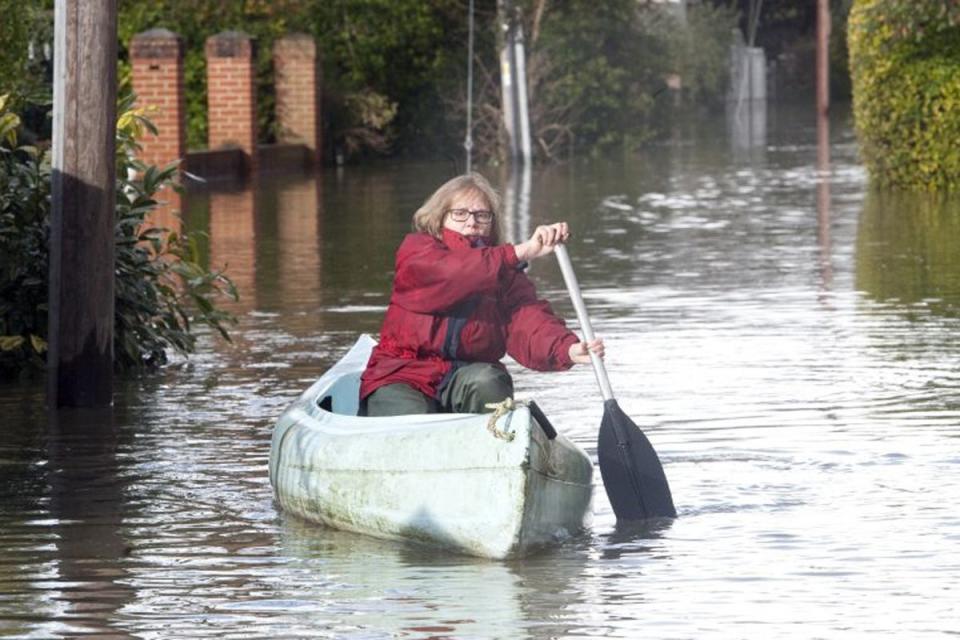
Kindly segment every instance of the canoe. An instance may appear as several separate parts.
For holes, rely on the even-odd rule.
[[[380,537],[434,545],[477,556],[498,559],[521,556],[563,540],[583,529],[591,518],[592,464],[584,450],[554,430],[535,406],[517,405],[491,423],[491,414],[437,414],[388,417],[357,417],[359,380],[375,341],[364,334],[344,357],[318,379],[279,417],[272,435],[269,470],[276,503],[286,512],[335,528]]]

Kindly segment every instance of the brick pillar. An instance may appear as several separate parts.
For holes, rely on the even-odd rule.
[[[308,148],[310,161],[316,165],[320,165],[322,154],[321,86],[320,68],[315,41],[311,36],[304,34],[291,34],[276,41],[273,50],[273,57],[275,72],[276,112],[279,128],[279,141],[286,143],[302,143]]]
[[[185,106],[183,72],[183,41],[177,34],[165,29],[152,29],[133,36],[130,49],[133,87],[137,97],[137,107],[147,108],[147,115],[158,128],[158,136],[146,134],[141,143],[143,148],[139,155],[140,159],[148,165],[162,166],[185,157],[186,149]]]
[[[221,148],[239,148],[244,152],[246,173],[255,175],[257,168],[256,94],[255,88],[254,43],[251,37],[240,32],[231,31],[218,34],[207,39],[205,49],[207,65],[208,117],[208,145],[211,150]]]

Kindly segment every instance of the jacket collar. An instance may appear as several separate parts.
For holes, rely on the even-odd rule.
[[[488,237],[472,236],[467,236],[446,228],[441,228],[442,240],[449,248],[473,248],[490,246]]]

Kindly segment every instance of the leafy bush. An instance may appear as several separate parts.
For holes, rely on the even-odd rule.
[[[647,11],[642,14],[641,29],[655,45],[646,52],[645,63],[653,67],[653,71],[659,75],[676,74],[682,79],[682,95],[685,102],[695,106],[714,105],[724,99],[729,77],[729,65],[730,47],[733,41],[732,33],[737,24],[737,13],[729,7],[701,4],[688,6],[685,22],[680,22],[671,12],[660,10]]]
[[[25,367],[42,368],[47,334],[48,223],[50,182],[50,169],[44,153],[35,147],[16,147],[16,133],[20,123],[19,117],[6,110],[7,97],[0,98],[0,376]]]
[[[115,233],[115,298],[114,350],[117,369],[124,371],[151,369],[166,363],[169,349],[188,355],[195,350],[196,336],[193,329],[196,324],[209,325],[229,340],[225,326],[235,318],[215,306],[218,297],[237,297],[233,284],[223,273],[200,268],[194,238],[145,225],[145,218],[157,205],[156,194],[173,186],[176,170],[175,164],[162,169],[145,166],[133,157],[139,136],[154,126],[132,107],[133,97],[128,95],[120,103],[117,133],[117,199]],[[43,366],[47,334],[48,252],[51,176],[49,152],[38,147],[16,146],[17,116],[5,110],[0,99],[0,287],[0,376],[35,371]]]
[[[960,5],[932,0],[856,0],[849,18],[848,32],[855,123],[864,161],[877,184],[903,187],[956,188],[960,183],[960,147],[955,143],[960,137],[960,75],[956,71],[960,58]]]
[[[51,0],[24,2],[13,0],[0,0],[0,87],[0,95],[7,95],[9,100],[18,100],[13,108],[21,108],[23,102],[40,102],[44,93],[48,68],[52,65],[53,14]]]
[[[637,63],[643,58],[645,41],[638,29],[637,2],[626,0],[598,3],[587,0],[577,0],[561,4],[545,16],[539,47],[533,50],[540,60],[532,66],[544,68],[539,78],[530,78],[534,83],[531,93],[542,109],[534,108],[534,115],[543,114],[534,125],[540,137],[545,127],[569,135],[577,148],[585,149],[606,147],[632,139],[638,140],[648,136],[647,120],[652,104],[652,94],[659,84],[654,65]],[[556,128],[559,123],[565,130]]]
[[[115,230],[117,277],[115,284],[115,358],[120,369],[152,368],[166,363],[169,347],[183,354],[193,353],[197,339],[191,327],[197,323],[212,327],[229,341],[225,325],[236,321],[231,314],[216,307],[215,301],[222,296],[237,300],[237,292],[232,282],[220,271],[208,271],[201,267],[196,238],[161,228],[145,226],[145,218],[157,205],[156,194],[175,187],[176,162],[162,169],[144,164],[134,156],[139,149],[138,140],[146,130],[156,135],[156,128],[133,105],[132,93],[120,101],[117,131],[117,220]]]

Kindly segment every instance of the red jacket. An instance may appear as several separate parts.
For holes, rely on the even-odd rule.
[[[448,376],[458,364],[473,362],[498,363],[506,353],[528,368],[546,371],[564,370],[570,368],[569,346],[579,340],[552,311],[548,302],[537,299],[534,285],[518,265],[518,259],[512,244],[475,248],[469,238],[444,228],[442,241],[426,233],[408,234],[397,251],[393,290],[381,330],[380,342],[374,349],[361,379],[360,398],[365,398],[381,386],[400,382],[409,384],[428,396],[436,398]]]

